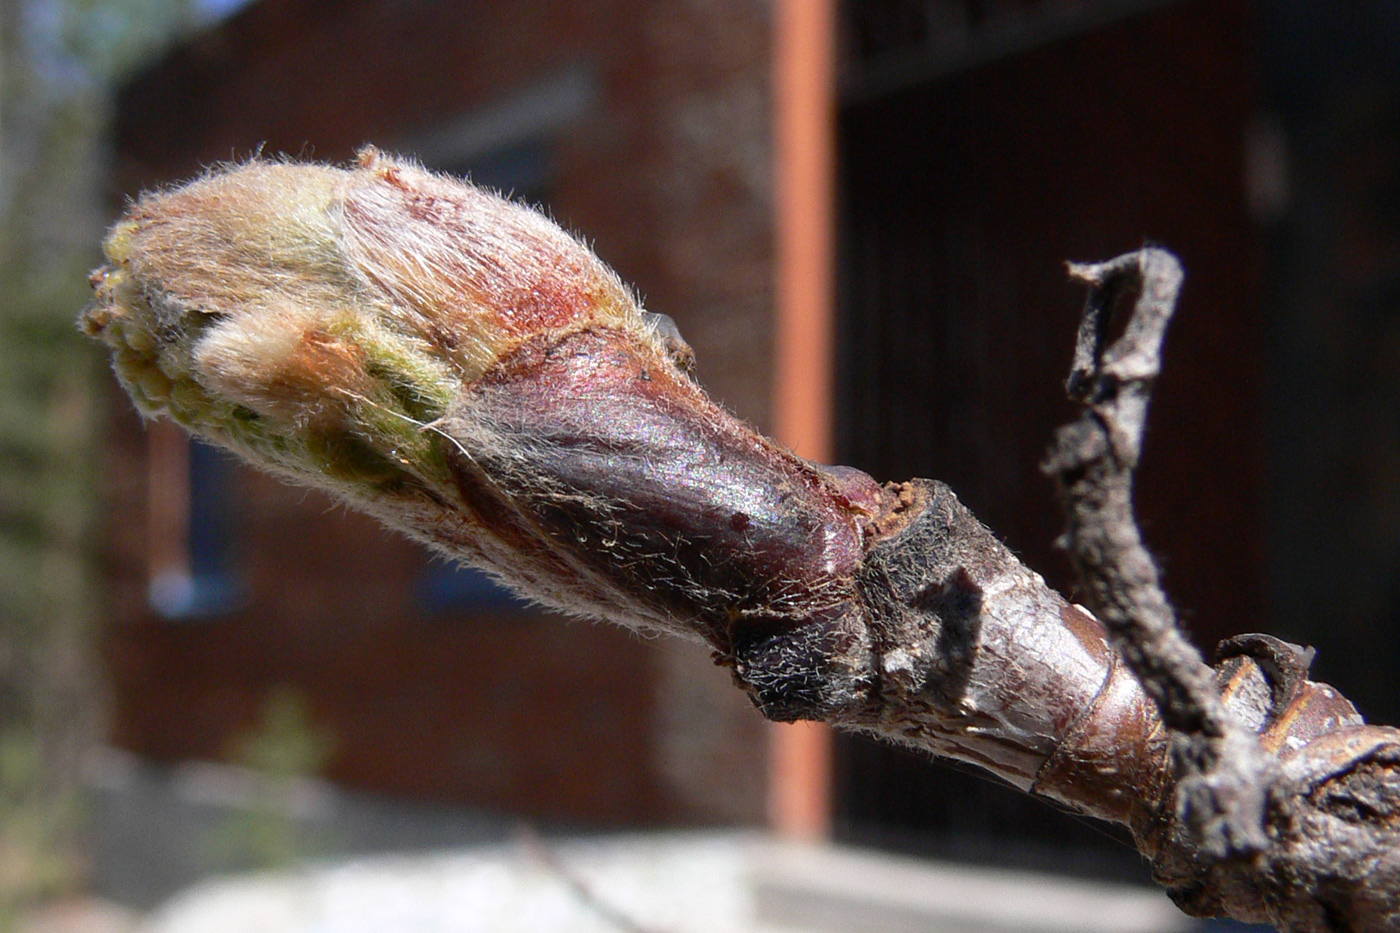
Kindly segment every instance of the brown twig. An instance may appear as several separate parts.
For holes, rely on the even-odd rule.
[[[1091,287],[1069,387],[1085,416],[1062,431],[1048,467],[1063,488],[1071,526],[1066,538],[1102,622],[1072,606],[1022,563],[939,482],[878,483],[861,472],[803,462],[711,401],[690,376],[684,345],[640,310],[614,274],[548,221],[461,183],[367,149],[351,169],[256,161],[138,201],[109,235],[84,327],[111,347],[117,376],[147,414],[162,414],[280,474],[322,487],[453,556],[486,567],[542,603],[640,628],[702,639],[768,718],[821,720],[978,765],[1014,786],[1130,828],[1160,882],[1188,913],[1273,923],[1291,931],[1400,930],[1400,730],[1367,725],[1339,692],[1307,679],[1307,651],[1261,635],[1231,639],[1212,673],[1180,632],[1133,519],[1131,494],[1153,381],[1182,274],[1170,254],[1152,249],[1073,271]],[[1122,338],[1107,340],[1114,306],[1136,297]]]
[[[1162,343],[1184,278],[1178,260],[1165,250],[1149,248],[1100,264],[1070,264],[1071,277],[1090,286],[1066,391],[1085,408],[1079,420],[1059,430],[1044,469],[1057,480],[1070,523],[1062,542],[1081,574],[1090,602],[1124,660],[1157,705],[1172,736],[1173,753],[1179,772],[1177,815],[1207,856],[1217,859],[1258,851],[1267,844],[1263,823],[1268,761],[1259,751],[1256,737],[1237,723],[1216,691],[1213,672],[1178,627],[1176,616],[1160,585],[1158,570],[1139,533],[1132,507],[1132,482],[1140,456],[1153,383],[1160,372]],[[1117,306],[1137,294],[1121,337],[1111,343],[1107,340]]]
[[[553,874],[565,885],[580,904],[623,933],[667,933],[659,928],[644,925],[600,895],[553,851],[549,844],[534,826],[528,823],[521,823],[517,829],[517,837],[521,847],[529,857],[544,867]]]

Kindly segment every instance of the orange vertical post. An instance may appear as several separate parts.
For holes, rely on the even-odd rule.
[[[828,463],[833,457],[834,209],[835,67],[836,0],[777,0],[775,5],[773,78],[776,236],[776,308],[774,412],[776,436],[803,457]],[[769,813],[774,832],[792,839],[815,840],[829,836],[832,804],[832,736],[822,724],[774,725],[771,734]]]

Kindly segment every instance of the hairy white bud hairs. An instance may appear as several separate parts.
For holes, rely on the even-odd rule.
[[[111,348],[116,376],[144,415],[163,416],[292,480],[320,487],[451,555],[487,569],[528,597],[574,613],[728,642],[733,625],[790,624],[842,613],[849,605],[865,536],[890,496],[858,470],[831,471],[799,459],[714,404],[688,375],[693,356],[670,319],[646,313],[616,275],[579,241],[533,210],[370,148],[348,168],[261,159],[221,168],[183,186],[142,195],[110,231],[82,327]]]

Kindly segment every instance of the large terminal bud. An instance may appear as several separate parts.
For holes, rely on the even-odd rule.
[[[747,657],[790,642],[793,628],[811,627],[813,660],[831,654],[829,640],[861,629],[855,577],[870,536],[895,497],[859,471],[826,469],[802,460],[713,403],[689,375],[690,352],[667,319],[644,312],[626,286],[586,247],[541,214],[470,185],[367,148],[350,168],[259,159],[219,169],[183,186],[141,196],[111,230],[82,326],[111,349],[117,376],[144,414],[165,417],[294,481],[320,487],[455,557],[485,568],[530,598],[577,614],[702,637],[744,678]],[[835,699],[786,697],[776,685],[760,701],[772,715],[795,716]]]

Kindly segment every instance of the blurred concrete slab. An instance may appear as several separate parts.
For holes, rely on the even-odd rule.
[[[589,837],[523,831],[514,820],[457,808],[412,803],[353,793],[320,781],[277,781],[219,764],[158,765],[110,750],[92,760],[90,779],[96,840],[93,863],[96,893],[126,906],[152,910],[139,933],[609,933],[1174,933],[1202,929],[1155,889],[909,858],[847,846],[794,846],[757,833],[669,832]],[[252,813],[273,817],[297,852],[294,867],[254,874],[217,845],[227,829]],[[37,927],[32,933],[90,933],[85,927]],[[135,915],[123,914],[128,926],[111,928],[109,933],[128,933]]]
[[[1159,891],[1118,885],[1105,885],[1021,872],[992,871],[913,860],[840,847],[796,847],[751,834],[659,833],[608,838],[505,844],[436,855],[367,858],[304,866],[293,872],[218,879],[195,886],[154,913],[140,933],[384,933],[619,933],[926,933],[1171,933],[1196,929]]]
[[[231,842],[250,816],[260,819],[263,830],[273,821],[291,857],[350,857],[372,853],[430,851],[464,847],[507,839],[516,821],[464,808],[412,802],[350,791],[318,780],[274,781],[244,769],[209,763],[157,765],[125,752],[108,748],[90,758],[87,775],[93,843],[91,885],[95,894],[132,908],[149,909],[210,875],[267,866],[267,859]]]
[[[815,933],[1024,933],[1161,933],[1196,929],[1196,922],[1183,914],[1159,890],[1126,885],[1101,883],[1031,872],[992,869],[899,857],[879,852],[832,846],[816,847],[765,843],[753,868],[759,912]]]

